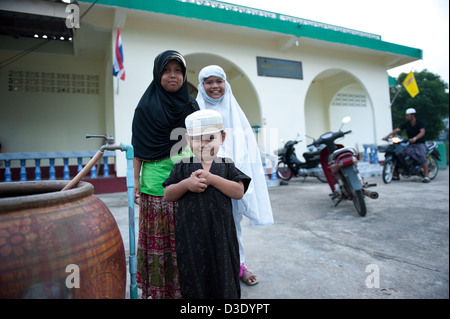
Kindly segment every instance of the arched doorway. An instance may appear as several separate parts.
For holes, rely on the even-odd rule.
[[[346,125],[345,130],[352,130],[352,134],[346,135],[344,145],[355,147],[361,152],[362,144],[370,143],[374,143],[375,136],[374,131],[375,126],[373,112],[373,106],[367,91],[359,79],[350,73],[346,71],[338,69],[329,69],[318,74],[312,82],[307,92],[305,99],[305,115],[306,135],[317,138],[325,132],[338,130],[341,125],[341,121],[344,116],[351,116],[352,121]]]
[[[191,95],[195,98],[197,93],[198,79],[198,75],[201,69],[209,65],[218,65],[223,68],[227,76],[227,80],[231,87],[233,94],[247,117],[251,126],[255,128],[262,127],[262,119],[260,107],[256,92],[252,84],[247,77],[236,64],[218,55],[203,53],[195,53],[193,54],[188,54],[184,56],[186,61],[188,81],[189,82]]]

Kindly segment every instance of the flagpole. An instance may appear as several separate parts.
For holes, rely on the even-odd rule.
[[[119,74],[117,74],[116,79],[117,79],[117,83],[116,94],[119,95]],[[116,28],[116,39],[117,37],[117,36],[119,25],[117,25]]]
[[[123,58],[122,45],[120,33],[119,25],[117,25],[116,37],[116,41],[115,46],[113,58],[113,76],[117,76],[117,84],[116,93],[118,96],[119,92],[119,88],[120,84],[119,77],[121,80],[125,80],[125,71],[123,63]]]
[[[400,85],[400,87],[394,97],[391,102],[390,106],[391,108],[395,100],[399,94],[402,88],[402,85]]]

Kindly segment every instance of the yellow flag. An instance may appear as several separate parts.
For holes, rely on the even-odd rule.
[[[406,77],[403,82],[403,85],[408,92],[411,96],[413,99],[419,92],[419,91],[414,75],[412,71],[406,76]]]

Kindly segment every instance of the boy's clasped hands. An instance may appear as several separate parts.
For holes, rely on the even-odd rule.
[[[199,193],[204,191],[210,183],[210,181],[209,180],[212,174],[208,171],[203,169],[199,169],[195,171],[194,171],[187,180],[187,186],[190,191],[193,192]]]

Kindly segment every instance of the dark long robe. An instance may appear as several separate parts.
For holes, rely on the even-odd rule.
[[[208,186],[203,193],[187,192],[178,202],[178,210],[175,217],[175,231],[177,258],[180,280],[182,297],[186,299],[239,299],[241,294],[239,279],[240,265],[238,244],[233,216],[231,199],[212,186]],[[239,170],[230,159],[216,158],[210,169],[210,173],[220,176],[233,181],[242,181],[246,192],[251,179]],[[166,187],[171,184],[177,183],[190,176],[192,172],[202,168],[201,163],[195,161],[195,157],[179,161],[174,167],[168,179],[162,184]]]

